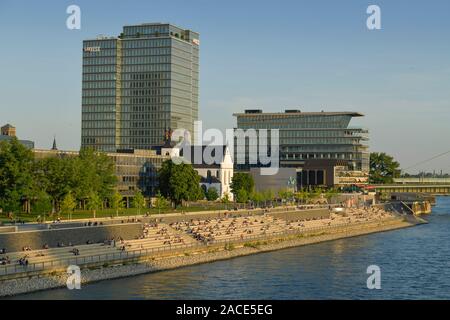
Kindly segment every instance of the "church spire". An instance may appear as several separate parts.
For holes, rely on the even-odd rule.
[[[54,136],[53,144],[52,149],[53,150],[58,150],[56,143],[56,137]]]

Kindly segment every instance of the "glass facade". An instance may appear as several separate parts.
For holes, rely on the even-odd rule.
[[[368,131],[361,128],[352,128],[348,126],[353,117],[364,116],[354,112],[327,112],[307,113],[296,111],[287,111],[283,113],[263,113],[259,110],[250,110],[245,113],[235,114],[237,121],[237,129],[257,129],[279,129],[280,167],[302,167],[307,159],[322,159],[345,160],[350,170],[369,172],[369,155],[367,143],[368,137]],[[247,159],[246,164],[237,164],[237,169],[248,170],[251,166],[248,162],[250,149],[257,152],[257,143],[250,147],[247,142],[243,155],[237,155],[238,149],[235,145],[235,159],[239,156],[243,156]]]
[[[116,171],[116,175],[118,179],[118,191],[124,196],[133,196],[137,190],[141,190],[144,196],[154,196],[156,193],[158,185],[158,170],[162,167],[162,163],[169,158],[168,157],[160,156],[151,150],[134,150],[133,153],[128,154],[124,152],[114,153],[108,153],[108,156],[112,158],[115,164]]]
[[[193,134],[193,124],[198,118],[199,47],[199,34],[189,30],[185,30],[169,24],[145,24],[134,26],[125,26],[121,35],[116,38],[103,38],[83,41],[83,85],[82,108],[82,146],[90,146],[103,151],[113,151],[126,148],[139,149],[149,149],[163,143],[164,134],[167,129],[187,129]]]

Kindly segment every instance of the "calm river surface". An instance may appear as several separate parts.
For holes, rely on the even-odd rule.
[[[426,218],[430,223],[426,225],[395,231],[272,252],[178,269],[117,280],[110,280],[83,286],[81,290],[58,289],[15,297],[15,299],[450,299],[450,197],[440,197],[432,215]],[[369,265],[378,265],[381,269],[381,290],[368,290],[366,286],[367,275],[366,270]]]

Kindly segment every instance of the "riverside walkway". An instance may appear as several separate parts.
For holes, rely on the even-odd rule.
[[[54,226],[64,228],[65,225],[92,223],[102,223],[107,224],[120,223],[124,221],[128,222],[141,221],[148,219],[155,220],[169,220],[172,218],[179,218],[181,214],[186,219],[195,218],[199,216],[219,216],[251,214],[257,215],[266,212],[282,212],[296,210],[304,210],[325,208],[329,208],[329,205],[304,204],[306,205],[287,205],[264,208],[243,208],[235,209],[231,208],[218,210],[210,210],[186,212],[183,211],[157,214],[121,215],[117,216],[113,215],[109,217],[94,218],[72,219],[57,221],[35,222],[27,222],[26,224],[16,223],[6,223],[5,226],[17,226],[19,231],[41,230],[50,229]],[[330,205],[333,207],[338,205]]]
[[[0,281],[2,276],[9,276],[67,268],[70,265],[77,265],[81,266],[106,263],[115,263],[163,254],[180,253],[184,251],[200,249],[210,246],[247,241],[260,240],[278,236],[325,231],[348,226],[355,226],[369,222],[380,222],[398,219],[398,214],[377,207],[357,209],[353,208],[347,209],[345,213],[331,213],[328,219],[313,219],[298,221],[288,221],[274,217],[267,213],[261,213],[256,216],[226,217],[211,219],[188,219],[169,224],[163,223],[143,223],[142,236],[138,239],[124,241],[120,239],[113,239],[101,243],[68,247],[53,248],[0,254]]]

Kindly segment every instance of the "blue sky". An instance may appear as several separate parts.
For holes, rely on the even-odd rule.
[[[105,1],[96,0],[46,1],[0,0],[0,36],[1,40],[0,67],[0,123],[10,122],[15,125],[21,138],[34,140],[37,147],[50,148],[54,134],[61,149],[78,149],[80,144],[81,108],[81,48],[83,39],[104,35],[117,36],[124,25],[148,22],[169,22],[199,32],[201,37],[200,60],[200,115],[205,127],[232,128],[235,123],[231,113],[257,107],[273,112],[298,107],[304,111],[359,111],[367,116],[353,123],[369,128],[371,150],[387,152],[395,156],[405,168],[415,163],[450,149],[450,0],[417,1],[343,0],[287,1],[226,0],[155,1],[151,0]],[[382,15],[382,30],[370,31],[366,28],[366,10],[369,4],[379,4]],[[66,25],[66,7],[72,4],[80,5],[82,13],[81,30],[67,30]],[[450,171],[450,154],[410,171],[425,169]]]

